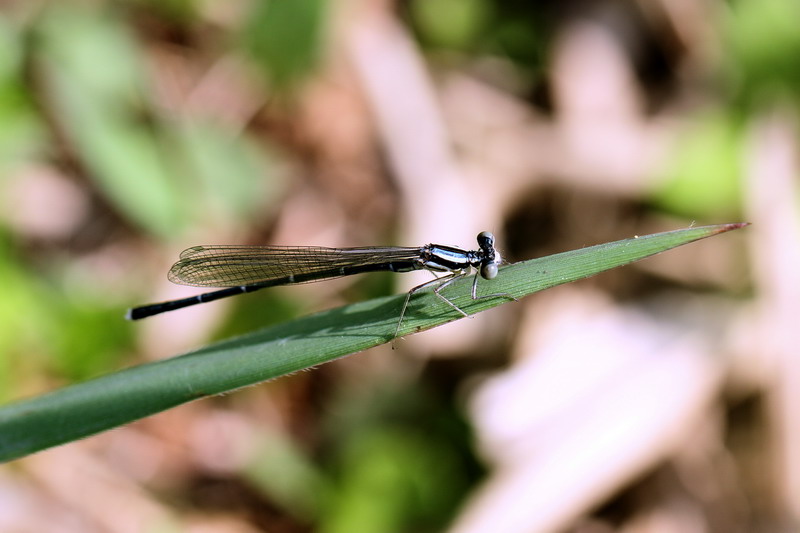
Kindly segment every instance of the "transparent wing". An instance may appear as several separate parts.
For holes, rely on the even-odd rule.
[[[383,247],[355,248],[295,247],[279,247],[212,245],[192,247],[183,251],[178,262],[173,265],[168,274],[169,281],[184,285],[214,287],[229,287],[274,281],[288,284],[318,281],[371,270],[381,270],[380,265],[391,263],[411,263],[420,257],[421,248]]]

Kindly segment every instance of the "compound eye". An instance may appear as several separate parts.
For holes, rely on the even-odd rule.
[[[483,249],[488,248],[492,248],[494,244],[494,237],[492,233],[487,231],[484,231],[478,234],[477,239],[479,246]]]
[[[492,262],[493,263],[487,263],[481,266],[480,273],[483,278],[489,280],[494,279],[498,273],[498,269],[497,264]]]

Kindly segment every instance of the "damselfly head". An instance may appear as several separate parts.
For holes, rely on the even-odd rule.
[[[495,278],[498,272],[498,265],[501,261],[500,254],[494,249],[494,236],[491,232],[483,231],[477,235],[478,244],[483,255],[480,267],[480,275],[485,279],[491,279]]]
[[[479,246],[485,253],[494,248],[494,235],[490,232],[484,231],[478,234],[477,239]]]
[[[497,276],[498,272],[498,267],[496,262],[492,261],[493,262],[487,262],[481,265],[480,270],[480,274],[483,278],[488,280],[493,279]]]

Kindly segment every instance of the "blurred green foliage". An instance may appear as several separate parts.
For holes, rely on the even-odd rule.
[[[654,197],[659,206],[679,215],[704,219],[738,215],[741,211],[741,185],[745,166],[747,125],[762,112],[786,106],[800,111],[800,34],[797,27],[800,20],[800,4],[795,0],[733,0],[730,9],[722,19],[721,31],[725,37],[723,62],[720,66],[720,75],[728,92],[722,94],[729,105],[695,116],[692,127],[677,141],[673,157],[665,171],[669,179]]]
[[[198,18],[199,13],[202,2],[199,0],[127,0],[126,3],[158,16],[158,17],[175,23],[179,25],[190,23]]]
[[[87,287],[77,287],[74,294],[65,295],[66,286],[45,279],[35,269],[25,268],[10,239],[3,237],[0,241],[0,279],[4,279],[4,294],[0,302],[0,374],[0,399],[12,399],[20,388],[26,388],[35,375],[40,375],[44,369],[70,381],[84,380],[117,368],[133,340],[132,331],[121,319],[123,308],[108,302],[107,292]]]
[[[96,184],[120,210],[142,227],[163,238],[178,236],[184,229],[219,218],[247,219],[258,205],[280,193],[281,185],[275,176],[265,180],[264,170],[269,168],[267,155],[251,143],[214,122],[176,116],[167,120],[156,111],[149,95],[147,78],[138,44],[118,16],[111,12],[54,7],[47,13],[38,29],[39,52],[37,61],[47,86],[56,121]],[[114,68],[97,68],[100,64]]]
[[[243,477],[270,500],[274,502],[304,525],[308,525],[319,520],[323,505],[334,493],[330,484],[330,477],[304,450],[301,444],[290,439],[287,435],[275,432],[259,434],[255,452],[241,473]]]
[[[525,82],[519,89],[522,95],[535,89],[536,84],[543,82],[542,71],[547,60],[548,39],[554,31],[554,21],[553,8],[536,3],[520,2],[492,2],[488,0],[413,0],[409,5],[408,17],[421,42],[430,49],[461,53],[464,63],[485,57],[503,58],[513,64],[517,79]]]
[[[470,450],[471,437],[467,425],[439,384],[424,383],[406,384],[385,382],[342,391],[329,408],[331,414],[327,420],[334,473],[335,497],[329,500],[323,515],[322,531],[333,533],[356,531],[442,531],[460,503],[482,472]]]
[[[198,227],[249,221],[254,215],[267,216],[284,191],[284,180],[273,169],[274,154],[270,147],[211,117],[175,112],[171,116],[155,101],[154,84],[133,11],[102,4],[51,3],[26,18],[0,17],[0,171],[4,174],[29,166],[55,166],[81,176],[76,180],[84,190],[95,189],[122,218],[152,236],[165,240],[180,239],[184,231]],[[25,373],[48,372],[66,380],[81,380],[118,367],[122,357],[133,352],[133,329],[122,318],[125,308],[113,297],[119,292],[100,276],[70,274],[69,243],[44,243],[28,258],[24,240],[15,238],[14,230],[7,227],[0,256],[0,270],[13,286],[0,301],[1,328],[0,340],[0,396],[16,397],[15,388],[28,389]],[[169,14],[184,21],[192,15],[191,2],[174,2]],[[0,174],[0,185],[10,183]]]
[[[736,0],[731,3],[731,12],[723,19],[729,62],[728,67],[735,87],[734,100],[746,111],[756,111],[764,106],[770,106],[781,100],[787,100],[800,108],[800,32],[797,25],[800,20],[800,3],[795,0]]]
[[[405,531],[442,531],[451,519],[455,510],[484,471],[470,451],[471,437],[468,425],[452,403],[452,397],[437,383],[403,383],[390,380],[379,383],[361,382],[340,386],[325,405],[324,425],[320,453],[314,454],[286,435],[273,432],[260,434],[255,450],[241,475],[254,487],[304,525],[317,524],[316,530],[331,533],[358,531],[400,532]]]
[[[0,177],[19,164],[44,152],[47,146],[44,127],[24,80],[23,65],[25,51],[21,32],[0,15]]]
[[[2,234],[0,238],[0,277],[3,281],[4,293],[0,301],[0,379],[0,400],[7,400],[13,396],[17,386],[28,383],[32,376],[27,375],[27,371],[34,369],[38,370],[37,366],[46,363],[35,355],[49,353],[47,337],[41,334],[40,325],[46,325],[50,322],[47,309],[40,305],[46,295],[46,291],[37,287],[34,278],[22,267],[18,258],[14,256],[11,241],[8,235]]]
[[[484,0],[416,0],[411,3],[411,13],[421,35],[431,44],[439,47],[463,50],[471,49],[485,31],[491,21],[491,4]]]
[[[741,129],[734,117],[722,112],[702,114],[677,140],[674,150],[675,156],[667,165],[664,170],[668,178],[654,196],[658,206],[672,213],[691,218],[737,217],[741,211],[742,150],[743,144]]]
[[[245,48],[271,81],[280,89],[287,91],[293,88],[319,65],[326,37],[325,26],[328,4],[326,0],[265,0],[252,3],[253,8],[249,15],[241,36]]]
[[[181,229],[187,221],[179,201],[179,193],[166,156],[152,126],[142,116],[146,110],[144,69],[134,41],[127,28],[113,14],[62,6],[50,8],[37,29],[38,54],[37,62],[49,91],[50,100],[57,123],[71,143],[91,177],[115,205],[134,221],[153,233],[166,237]]]

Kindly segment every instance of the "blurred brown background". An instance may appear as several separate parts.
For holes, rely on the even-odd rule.
[[[675,250],[595,278],[548,291],[459,322],[290,377],[190,405],[0,467],[0,531],[19,532],[612,532],[791,532],[800,517],[800,423],[798,198],[798,105],[800,101],[800,5],[794,0],[662,0],[533,2],[476,0],[38,1],[0,3],[0,395],[5,403],[344,303],[404,291],[427,276],[378,274],[266,291],[129,324],[122,318],[128,306],[198,293],[166,282],[165,273],[183,247],[223,243],[337,246],[451,244],[471,249],[480,230],[494,231],[503,256],[512,261],[695,224],[752,221],[752,227]]]

